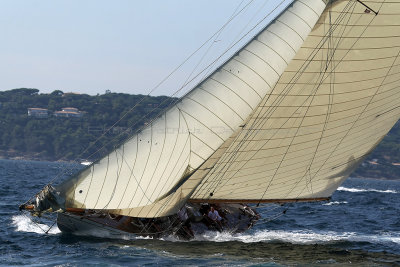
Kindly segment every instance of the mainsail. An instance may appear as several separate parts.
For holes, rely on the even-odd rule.
[[[399,102],[398,57],[400,50],[400,23],[397,18],[400,12],[400,3],[396,1],[348,1],[296,0],[231,58],[172,107],[121,146],[74,177],[61,184],[57,189],[66,200],[66,207],[108,211],[112,213],[136,217],[159,217],[175,214],[186,201],[201,202],[277,202],[295,200],[311,200],[329,197],[350,173],[379,142],[398,119],[400,114]]]

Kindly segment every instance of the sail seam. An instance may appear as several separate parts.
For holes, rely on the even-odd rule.
[[[210,78],[210,80],[212,80],[221,85],[229,90],[238,97],[251,109],[252,109],[252,107],[242,96],[237,93],[232,89],[218,80],[214,78]],[[249,86],[249,88],[253,90],[254,92],[254,89]]]
[[[338,29],[339,33],[340,32],[340,28],[337,23],[338,21],[337,19],[334,24],[336,28],[332,29],[332,24],[330,20],[330,25],[328,32],[326,33],[324,38],[328,39],[328,43],[326,40],[320,47],[321,47],[327,43],[328,47],[329,47],[331,40],[332,42],[334,32]],[[327,67],[326,67],[323,72],[321,72],[318,78],[320,84],[316,87],[315,92],[320,88],[321,84],[325,81],[324,76],[326,75]],[[326,66],[330,65],[335,64],[334,57],[334,52],[330,55],[327,54],[327,57]],[[287,194],[288,195],[292,192],[297,185],[301,183],[304,178],[307,172],[306,172],[297,182]],[[338,40],[335,47],[338,47],[341,42],[342,38],[344,35],[346,27],[344,27],[339,39]],[[275,172],[273,177],[270,182],[261,199],[263,198],[267,191],[275,176],[276,172]],[[287,151],[288,153],[289,148],[289,146],[284,155],[282,161],[286,156]],[[349,21],[352,15],[351,13],[348,17],[347,23]],[[346,5],[345,10],[347,8],[346,7],[350,7],[350,2]],[[343,21],[344,20],[346,16],[343,16],[341,20],[339,20],[339,21]],[[326,120],[329,118],[327,116],[325,119],[324,125],[326,124]],[[310,173],[310,183],[311,183],[313,176],[312,178]],[[353,10],[352,8],[353,12],[355,8],[355,4],[353,4]],[[337,65],[331,71],[332,73],[337,66]],[[307,184],[307,180],[306,183],[306,187],[308,187]],[[304,192],[304,187],[303,189],[301,192]],[[329,20],[332,17],[330,16],[329,16]],[[331,77],[331,75],[327,76]],[[307,112],[309,108],[310,107],[308,107]],[[280,166],[282,163],[281,161]],[[292,141],[294,140],[293,138]],[[319,142],[321,141],[320,139]]]
[[[304,2],[300,0],[297,0],[297,3],[301,3],[302,4],[308,8],[310,10],[319,18],[320,14],[317,12],[310,6]]]
[[[372,58],[366,59],[360,59],[344,60],[340,60],[340,62],[357,62],[372,61],[386,59],[391,59],[397,57],[395,56],[389,56],[387,57]],[[303,61],[306,59],[296,58],[292,60],[295,61]],[[325,62],[325,60],[316,59],[312,61],[320,62],[319,61]]]
[[[282,23],[280,24],[284,25],[289,29],[290,29],[298,35],[303,42],[304,42],[304,40],[303,36],[302,36],[295,30],[293,28],[282,21],[281,22],[278,18],[276,21]]]
[[[220,101],[234,113],[236,114],[234,115],[237,115],[240,119],[241,120],[243,121],[244,120],[234,109],[221,99],[212,93],[207,90],[202,86],[201,86],[199,87],[198,88],[198,89],[203,91],[207,93]]]
[[[276,71],[274,67],[271,66],[269,62],[268,62],[260,56],[253,52],[245,48],[245,49],[242,50],[245,51],[249,53],[250,53],[255,56],[261,60],[266,64],[279,76],[280,76],[278,72]]]
[[[302,17],[295,13],[289,10],[287,10],[289,14],[290,13],[297,17],[307,25],[310,30],[312,30],[312,28],[308,23],[307,21],[302,18]]]
[[[285,94],[281,94],[280,98],[279,98],[276,100],[275,101],[279,102],[283,101],[283,96],[284,98]],[[305,62],[307,63],[306,65],[310,64],[310,61]],[[253,124],[254,124],[257,119],[258,118],[254,119]],[[246,134],[248,140],[249,137],[249,136],[250,135]],[[286,89],[286,93],[290,90]],[[264,112],[265,115],[268,111],[265,111],[267,112]],[[259,124],[263,122],[261,121],[260,121]],[[303,71],[305,68],[304,66]],[[313,55],[309,56],[311,57]],[[313,56],[314,58],[315,56],[315,55]],[[216,181],[215,183],[217,183]],[[268,98],[269,100],[269,97]],[[280,99],[282,100],[279,100]],[[253,155],[254,157],[254,154]]]
[[[234,60],[242,65],[246,67],[251,71],[261,78],[266,84],[270,89],[271,87],[271,85],[257,72],[252,68],[247,65],[239,60],[235,58],[232,60]],[[260,98],[261,100],[262,98],[259,94]]]
[[[226,122],[215,113],[212,111],[210,109],[199,102],[188,96],[187,99],[192,101],[192,102],[196,103],[203,108],[213,115],[226,125],[233,133],[234,130],[229,126],[230,125]],[[219,99],[217,100],[221,101],[222,103],[224,102]]]
[[[181,110],[182,113],[184,113],[193,119],[201,124],[212,133],[216,136],[223,141],[223,138],[221,137],[215,132],[201,121],[196,118],[195,117],[184,110]],[[192,135],[194,135],[193,132]],[[214,148],[213,150],[215,150]]]
[[[153,128],[151,124],[150,131],[150,140],[149,151],[147,157],[146,162],[140,177],[139,182],[140,183],[142,183],[143,177],[145,172],[146,172],[148,164],[149,164],[149,160],[152,152],[153,144],[152,146],[153,142],[152,138],[153,132]],[[143,197],[146,197],[148,202],[150,201],[150,199],[147,195],[147,193],[148,185],[147,187],[144,191],[141,200],[138,202],[141,203],[143,199]],[[135,195],[136,195],[137,189],[137,187],[134,194]],[[148,186],[150,183],[149,181],[149,183]]]
[[[134,179],[137,184],[137,186],[141,186],[140,185],[136,177],[133,173],[134,169],[135,168],[138,155],[139,145],[139,137],[137,134],[136,139],[136,150],[134,161],[132,167],[130,165],[125,158],[124,161],[126,165],[130,170],[130,174],[127,185],[123,193],[120,201],[118,205],[117,206],[118,209],[120,205],[125,197],[126,192],[131,182],[132,177],[134,177]],[[140,188],[143,193],[144,193],[143,189],[141,188]]]
[[[358,141],[357,141],[351,144],[357,144],[357,148],[359,143],[363,144],[364,141],[373,137],[377,134],[375,133],[371,135],[364,135],[365,138],[358,138]],[[372,123],[370,120],[369,122],[362,125],[361,126],[362,126],[366,125],[367,127],[362,128],[357,131],[353,131],[352,135],[350,135],[350,136],[359,134],[366,129],[370,128]],[[259,161],[264,159],[268,159],[270,157],[284,155],[282,154],[274,154],[270,153],[268,157],[261,157],[253,158],[248,162],[255,161]],[[302,142],[294,144],[295,145],[303,145],[309,143],[314,143],[314,142],[319,139],[316,138],[306,142]],[[307,151],[308,149],[314,147],[312,146],[308,146],[294,151],[297,153],[299,153],[303,151]],[[286,146],[277,146],[275,147],[268,148],[266,149],[262,149],[265,151],[288,147]],[[339,136],[338,138],[331,140],[328,142],[324,143],[324,145],[331,143],[336,143],[337,140],[341,140]],[[330,152],[330,149],[334,146],[329,146],[319,151],[329,150]],[[253,167],[249,167],[241,168],[241,170],[250,169],[254,167],[260,167],[258,166],[251,166]],[[242,160],[238,160],[234,161],[231,162],[235,163],[238,163],[244,161]],[[344,133],[348,130],[344,130],[339,133]],[[291,159],[295,159],[300,157],[292,157],[294,158],[289,158]],[[275,161],[277,162],[269,163],[272,164],[277,163],[280,161]],[[357,126],[353,128],[356,129],[360,127],[360,126]],[[228,163],[226,162],[221,162],[221,164]],[[373,125],[380,125],[375,123],[374,123]],[[328,155],[326,154],[321,154],[324,155]],[[384,123],[383,121],[380,123]],[[259,166],[263,166],[265,165],[261,165]]]
[[[277,169],[277,167],[273,167],[266,169],[269,166],[274,166],[281,161],[275,161],[268,163],[264,163],[261,165],[257,165],[250,167],[244,168],[240,168],[241,171],[246,170],[259,169],[259,167],[265,167],[260,171],[249,173],[244,174],[246,175],[237,176],[230,178],[224,178],[220,180],[228,180],[234,182],[234,180],[239,180],[244,177],[247,177],[259,174],[264,174],[267,172],[272,171]],[[375,133],[363,138],[361,138],[356,142],[351,143],[352,147],[346,150],[342,150],[341,153],[345,154],[354,150],[353,146],[360,149],[364,144],[368,148],[370,147],[364,142],[367,140],[376,139],[381,137],[383,133]],[[331,146],[318,151],[318,158],[323,158],[320,160],[315,163],[323,162],[325,156],[329,155],[331,150],[334,145]],[[304,166],[296,168],[292,168],[287,171],[282,171],[278,174],[286,176],[286,178],[291,177],[284,174],[286,173],[296,172],[292,176],[298,177],[298,170],[304,170]],[[297,159],[303,159],[303,160],[296,160],[296,164],[298,164],[309,161],[309,159],[304,159],[305,155],[302,154],[296,157],[290,158],[290,160]],[[279,156],[284,154],[272,154],[268,157],[253,159],[254,160],[260,160],[267,159],[273,156]],[[259,178],[248,178],[246,181],[248,182],[258,180],[262,180],[266,177],[261,177]],[[298,152],[306,151],[310,148],[314,148],[314,144],[301,150]],[[329,165],[328,167],[320,169],[323,171],[332,169]],[[291,164],[281,166],[281,168],[291,166]],[[234,172],[237,170],[231,170],[226,173]],[[329,151],[326,153],[322,154],[323,151]],[[339,139],[338,137],[335,141]],[[332,161],[333,163],[336,161]]]
[[[262,99],[262,98],[256,90],[245,81],[240,77],[234,73],[224,68],[221,69],[225,71],[225,72],[230,74],[235,77],[241,81],[245,84],[257,94],[260,99]]]
[[[97,197],[97,199],[95,205],[92,207],[96,207],[99,201],[101,193],[103,189],[106,178],[108,174],[109,163],[110,161],[110,157],[111,156],[107,155],[107,166],[105,174],[103,180],[101,188],[99,193]]]
[[[164,149],[166,141],[167,122],[166,114],[164,114],[164,133],[163,144],[160,152],[159,155],[156,166],[154,169],[153,173],[150,179],[150,181],[148,185],[149,186],[151,182],[152,181],[160,163],[162,156],[164,153]],[[148,200],[152,199],[153,195],[155,191],[154,189],[152,193],[148,198]],[[148,189],[148,186],[145,190],[146,193]],[[164,169],[165,170],[167,165],[166,165]],[[153,124],[151,126],[153,129]],[[154,188],[157,189],[157,188],[158,187]],[[152,138],[153,140],[153,137]]]
[[[255,39],[256,42],[258,42],[267,47],[277,55],[283,60],[286,66],[288,65],[288,62],[287,61],[280,53],[270,46],[262,41],[258,39]],[[289,47],[296,53],[295,49],[290,45],[288,44]],[[288,43],[286,42],[285,42],[286,44]]]
[[[373,87],[364,88],[352,91],[344,92],[339,92],[335,94],[345,95],[360,92],[366,90],[372,89],[378,87],[376,86],[371,86]],[[303,94],[291,94],[287,96],[296,97],[307,97],[307,95]],[[382,84],[385,85],[389,85],[395,83],[397,83],[400,79],[398,79],[393,81]],[[317,96],[325,96],[330,94],[324,93],[319,93],[321,94],[317,94]],[[282,95],[278,93],[276,94],[275,94],[271,92],[270,95],[273,96],[279,96]],[[270,105],[264,106],[266,105],[260,105],[260,107],[263,107],[272,106],[274,105]],[[391,90],[395,89],[398,87],[395,87],[388,89],[388,91]],[[387,91],[382,92],[383,93]]]
[[[297,170],[304,170],[304,167],[297,168],[291,169],[287,171],[280,172],[279,175],[284,177],[287,179],[278,183],[274,184],[274,186],[287,183],[294,181],[297,181],[298,177]],[[326,180],[325,175],[331,173],[333,170],[346,165],[350,161],[343,162],[341,157],[339,154],[340,158],[331,162],[336,166],[332,169],[332,165],[321,169],[321,178],[314,180],[315,181]],[[356,161],[362,159],[369,150],[370,152],[370,147],[366,145],[366,147],[358,153],[362,155],[355,158],[351,161]],[[265,181],[265,177],[263,176],[258,178],[250,178],[245,181],[249,182],[260,181],[258,185],[252,185],[255,187],[262,185]],[[271,168],[273,169],[264,170],[257,173],[254,173],[248,174],[252,176],[259,174],[264,174],[269,171],[275,170],[277,168]],[[234,183],[236,179],[243,177],[249,177],[247,176],[240,176],[242,177],[228,178],[223,179],[228,180]],[[382,138],[382,133],[380,134],[375,134],[377,139]],[[285,192],[288,190],[276,190],[275,193]],[[218,192],[227,192],[230,190],[226,189]],[[244,187],[240,187],[237,189],[243,189],[248,187],[245,186]],[[353,151],[353,148],[343,152]],[[287,176],[285,173],[294,173]],[[337,161],[340,165],[335,165]],[[294,178],[288,179],[290,177]],[[322,155],[323,156],[329,153]]]
[[[355,120],[350,128],[346,134],[332,151],[331,154],[321,166],[319,170],[317,170],[313,176],[314,179],[317,174],[322,167],[322,166],[326,164],[326,163],[333,154],[341,144],[350,132],[354,126],[356,124],[357,120]],[[364,110],[365,111],[373,99],[376,95],[376,94],[379,90],[386,79],[387,78],[384,78],[381,83],[377,90],[376,89],[375,93],[370,99],[369,103],[366,104]],[[352,47],[362,38],[364,38],[362,36],[368,27],[367,25],[364,30],[362,32],[359,37],[354,43]],[[398,53],[396,58],[395,59],[392,63],[392,67],[399,55],[400,51],[399,49],[399,53]],[[369,24],[371,24],[374,20],[376,17],[375,15],[371,20]],[[388,75],[391,69],[391,67],[390,69],[387,73]],[[346,52],[346,54],[343,58],[348,54]],[[300,194],[304,191],[302,191],[298,194]],[[358,116],[361,117],[361,114]]]

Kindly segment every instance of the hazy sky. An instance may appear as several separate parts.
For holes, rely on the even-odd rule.
[[[145,1],[125,0],[110,1],[96,0],[2,0],[0,11],[0,91],[23,87],[40,89],[40,93],[48,93],[57,89],[66,92],[77,92],[91,94],[103,93],[108,89],[114,92],[121,92],[133,94],[145,94],[160,81],[215,32],[238,10],[249,4],[243,17],[238,17],[236,23],[231,26],[232,33],[215,37],[212,41],[215,51],[208,54],[208,62],[227,47],[244,29],[256,24],[258,18],[265,16],[275,0],[203,0],[199,1],[189,0],[149,0]],[[206,50],[204,51],[162,88],[153,94],[169,94],[183,83]]]

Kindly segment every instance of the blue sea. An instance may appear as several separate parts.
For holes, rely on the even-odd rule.
[[[190,241],[180,241],[172,237],[156,240],[143,238],[131,239],[112,239],[97,237],[80,237],[61,234],[56,225],[46,233],[52,223],[51,219],[39,222],[18,211],[18,206],[36,193],[65,168],[77,168],[77,165],[62,163],[0,160],[0,218],[1,222],[0,235],[0,265],[5,266],[25,265],[30,266],[150,266],[154,265],[169,266],[181,265],[186,266],[311,266],[341,266],[345,265],[364,266],[395,266],[400,264],[400,181],[349,178],[334,194],[330,202],[300,203],[281,206],[263,206],[258,209],[263,218],[250,231],[240,234],[217,233],[209,232]]]

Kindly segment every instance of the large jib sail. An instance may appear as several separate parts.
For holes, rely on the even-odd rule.
[[[369,8],[355,1],[336,1],[328,4],[321,0],[296,0],[235,55],[165,113],[121,146],[57,188],[66,201],[66,208],[106,210],[112,213],[136,217],[159,217],[175,214],[186,201],[217,202],[308,200],[328,197],[382,138],[399,118],[398,98],[400,94],[397,81],[400,24],[396,17],[400,9],[399,2],[364,2]],[[371,11],[380,11],[377,16]]]

